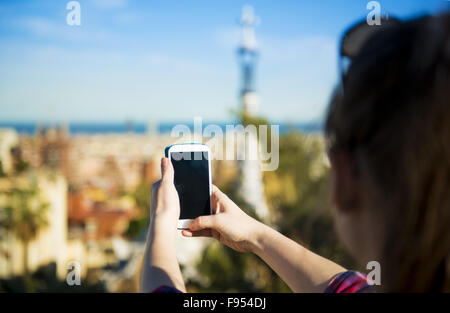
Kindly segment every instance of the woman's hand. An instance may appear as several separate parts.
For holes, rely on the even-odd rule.
[[[162,178],[152,185],[151,200],[150,210],[151,226],[161,228],[176,233],[178,220],[180,213],[180,206],[178,194],[174,185],[174,170],[169,158],[161,158],[161,168]]]
[[[192,221],[190,225],[190,230],[183,230],[182,234],[187,237],[202,236],[213,237],[229,247],[240,252],[254,252],[257,244],[257,235],[263,225],[245,213],[229,198],[214,185],[211,199],[211,203],[215,214],[206,216],[201,216]]]

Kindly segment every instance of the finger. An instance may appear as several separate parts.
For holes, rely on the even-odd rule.
[[[214,203],[214,205],[213,203],[211,207],[212,209],[212,214],[216,214],[220,213],[220,204],[218,203]]]
[[[214,185],[212,185],[211,201],[215,204],[217,204],[219,203],[219,199],[221,191]]]
[[[212,213],[215,214],[221,213],[220,212],[220,204],[217,199],[216,197],[212,197],[211,195],[211,205]]]
[[[212,234],[211,229],[204,229],[202,230],[196,231],[184,230],[182,231],[182,235],[186,237],[212,237]]]
[[[162,181],[166,181],[173,182],[174,176],[174,170],[172,164],[168,158],[162,158],[161,161],[161,165]]]
[[[193,232],[188,230],[182,230],[181,233],[183,236],[188,237],[193,237]]]
[[[220,191],[220,190],[216,185],[212,184],[212,188],[213,192]]]
[[[189,228],[192,231],[198,231],[203,229],[212,228],[216,228],[218,225],[217,220],[219,216],[220,215],[209,215],[205,216],[201,216],[195,219],[190,223]]]
[[[229,201],[229,198],[221,191],[214,185],[213,186],[213,191],[211,197],[211,202],[213,207],[213,211],[219,209],[219,211],[221,211],[225,212],[227,206],[225,205],[223,205]]]
[[[216,198],[220,200],[223,200],[228,197],[217,187],[218,186],[212,185],[212,195]]]

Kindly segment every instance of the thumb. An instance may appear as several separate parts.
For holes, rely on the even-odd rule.
[[[171,182],[173,183],[174,177],[174,171],[173,166],[169,159],[167,158],[162,158],[161,161],[161,165],[162,181],[166,181]]]
[[[189,228],[190,230],[195,231],[196,231],[209,228],[215,229],[219,226],[218,219],[218,215],[207,215],[205,216],[201,216],[195,219],[190,223]]]

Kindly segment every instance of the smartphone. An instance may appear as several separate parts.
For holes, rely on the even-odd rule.
[[[188,229],[190,222],[199,216],[212,214],[211,205],[211,197],[212,189],[210,151],[209,147],[203,144],[190,143],[188,144],[177,144],[169,146],[165,149],[165,155],[172,163],[174,170],[174,183],[179,196],[180,204],[180,215],[178,223],[178,229]]]

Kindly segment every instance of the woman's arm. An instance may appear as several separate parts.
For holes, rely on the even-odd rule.
[[[286,283],[294,292],[324,292],[330,280],[337,274],[346,270],[343,267],[331,261],[316,254],[271,228],[262,223],[258,230],[252,245],[252,251],[267,263]]]
[[[257,221],[246,214],[214,185],[212,201],[216,214],[209,216],[203,216],[196,219],[190,224],[190,231],[183,231],[183,236],[208,236],[213,237],[235,250],[243,252],[253,252],[263,259],[288,285],[295,292],[323,292],[331,279],[338,273],[345,271],[343,267],[310,251],[271,228]]]
[[[166,157],[161,160],[162,179],[154,184],[152,188],[150,215],[151,218],[144,257],[141,275],[140,288],[141,292],[150,292],[161,286],[166,286],[175,288],[181,291],[185,292],[185,287],[177,259],[176,255],[175,244],[177,232],[177,223],[180,211],[178,194],[173,183],[174,171],[171,163]]]

